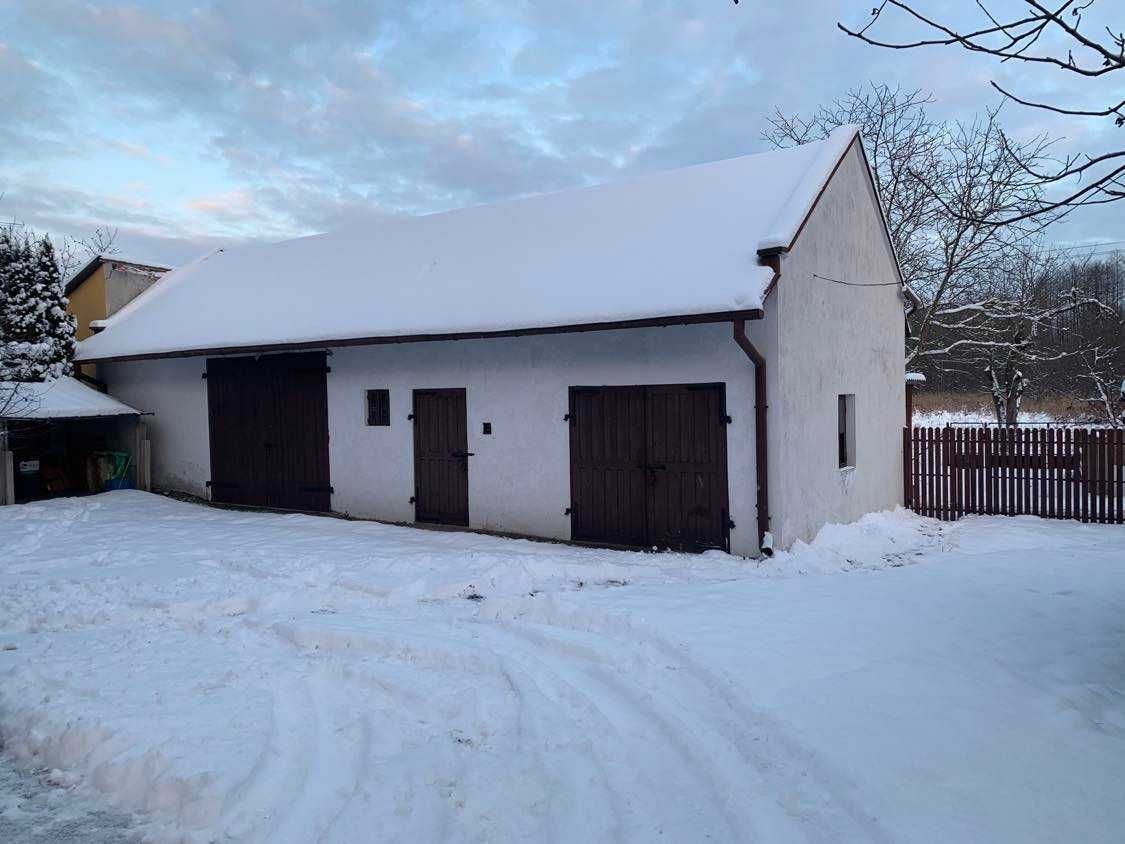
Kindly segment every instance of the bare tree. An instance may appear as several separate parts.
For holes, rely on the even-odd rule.
[[[1125,380],[1121,380],[1120,357],[1120,348],[1094,346],[1079,356],[1078,378],[1089,386],[1092,395],[1085,400],[1092,404],[1112,427],[1125,427]]]
[[[1060,268],[1073,265],[1040,247],[1044,227],[1063,213],[1062,209],[999,226],[994,221],[1036,207],[1043,188],[1014,158],[993,111],[972,123],[942,124],[927,116],[928,95],[881,85],[853,90],[808,118],[776,112],[764,137],[779,148],[823,138],[840,124],[859,124],[891,235],[907,283],[916,293],[921,305],[913,312],[906,350],[907,366],[925,371],[934,381],[946,376],[980,386],[982,374],[1000,424],[1017,424],[1022,397],[1034,378],[1046,377],[1053,365],[1074,367],[1085,358],[1106,362],[1107,336],[1072,330],[1090,312],[1119,319],[1105,297],[1083,285],[1064,285]],[[1034,160],[1044,155],[1050,140],[1041,137],[1018,148],[1020,161]]]
[[[63,237],[55,253],[61,276],[66,279],[88,261],[96,256],[117,254],[118,250],[116,244],[118,229],[99,226],[91,234],[84,237]]]
[[[906,352],[908,366],[941,367],[946,356],[941,338],[934,336],[951,304],[959,305],[989,297],[989,290],[981,284],[1010,263],[1011,254],[1031,247],[1048,221],[1045,217],[1004,226],[993,225],[997,219],[1034,208],[1040,200],[1041,188],[1010,156],[994,110],[974,122],[947,125],[930,119],[925,108],[932,98],[918,91],[908,91],[883,85],[873,85],[851,91],[806,119],[776,112],[764,137],[779,148],[825,137],[838,125],[859,124],[903,276],[923,303],[913,316]],[[1040,137],[1018,147],[1022,160],[1038,161],[1044,154],[1049,141]]]
[[[1120,385],[1125,374],[1125,344],[1122,337],[1125,326],[1125,253],[1119,252],[1103,258],[1081,255],[1068,259],[1056,275],[1055,286],[1060,291],[1073,290],[1085,297],[1096,297],[1103,307],[1070,312],[1055,319],[1051,329],[1052,341],[1059,347],[1073,352],[1075,357],[1065,359],[1062,366],[1047,374],[1049,389],[1080,399],[1096,414],[1115,427],[1124,424],[1125,405],[1120,404]]]
[[[1112,306],[1074,286],[1064,290],[1058,284],[1060,256],[1042,249],[1031,249],[1010,253],[1008,262],[995,270],[992,279],[982,280],[981,288],[990,290],[988,297],[948,303],[939,310],[935,324],[950,341],[943,349],[931,348],[926,352],[955,359],[960,366],[986,373],[997,424],[1017,425],[1022,401],[1034,371],[1045,378],[1048,365],[1062,361],[1071,369],[1085,360],[1102,360],[1113,351],[1096,336],[1072,336],[1059,326],[1074,315],[1089,311],[1119,323],[1118,313]]]
[[[1023,63],[1030,68],[1051,68],[1086,81],[1093,96],[1099,95],[1094,88],[1098,81],[1125,68],[1125,33],[1119,19],[1113,27],[1106,20],[1090,22],[1101,9],[1095,0],[1057,0],[1051,3],[1028,0],[1015,4],[1019,11],[996,12],[1005,3],[976,0],[977,24],[965,29],[918,10],[922,4],[908,0],[882,0],[871,11],[871,18],[863,27],[853,28],[837,23],[842,32],[869,44],[890,49],[911,49],[938,46],[958,46],[970,52],[991,56],[1003,63]],[[1024,159],[1021,149],[1003,138],[1010,159],[1045,189],[1058,189],[1051,196],[1043,195],[1034,206],[992,221],[996,226],[1079,207],[1113,202],[1125,198],[1125,148],[1093,154],[1071,155],[1049,167],[1049,162]],[[1125,127],[1125,100],[1117,101],[1121,91],[1108,86],[1105,100],[1091,104],[1069,104],[1037,101],[1017,94],[992,80],[991,85],[1008,100],[1027,107],[1077,117],[1109,119],[1118,127]],[[877,36],[880,22],[894,13],[923,32],[922,37],[910,40],[885,40]],[[1118,4],[1114,9],[1120,16],[1122,7]],[[1078,182],[1066,188],[1063,182]]]

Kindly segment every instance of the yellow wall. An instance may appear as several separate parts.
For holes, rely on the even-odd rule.
[[[77,317],[76,338],[82,341],[91,335],[89,324],[91,320],[105,319],[107,315],[106,280],[105,275],[106,265],[102,264],[70,294],[66,312]]]
[[[103,263],[68,296],[67,312],[77,318],[76,338],[80,341],[92,335],[88,325],[92,320],[105,319],[107,314],[106,275],[105,277],[106,265]],[[85,364],[80,367],[87,376],[96,377],[96,365]]]

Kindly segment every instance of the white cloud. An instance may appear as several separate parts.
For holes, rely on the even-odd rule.
[[[489,0],[396,2],[291,0],[281,13],[273,0],[203,0],[191,5],[165,0],[138,5],[120,0],[25,0],[0,18],[10,40],[0,47],[0,85],[19,120],[3,121],[0,180],[23,185],[5,199],[6,212],[43,221],[91,219],[171,239],[282,237],[400,212],[414,213],[620,177],[648,169],[677,166],[759,150],[763,116],[774,108],[806,110],[854,85],[883,80],[937,89],[936,112],[962,117],[997,101],[985,83],[996,67],[950,52],[900,53],[863,46],[836,31],[836,15],[863,18],[863,4],[842,1],[830,12],[820,0],[732,5],[722,0],[632,0],[623,3]],[[129,169],[159,166],[166,171],[161,179],[150,178],[143,211],[122,205],[113,184],[141,178]],[[90,162],[89,172],[47,182],[39,175],[75,154]],[[1035,123],[1039,116],[1012,110],[1011,124]],[[200,167],[208,171],[207,185],[197,188]]]

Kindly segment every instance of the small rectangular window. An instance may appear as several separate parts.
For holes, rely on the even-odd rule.
[[[855,394],[840,394],[838,398],[838,456],[840,468],[854,467],[856,463],[855,458]]]
[[[367,426],[390,426],[389,400],[389,389],[371,389],[366,391],[367,407]]]

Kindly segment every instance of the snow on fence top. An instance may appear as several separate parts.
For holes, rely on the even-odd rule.
[[[62,377],[52,381],[24,383],[0,382],[0,418],[11,419],[44,419],[79,418],[130,415],[139,415],[140,411],[92,388],[71,377]]]
[[[761,309],[772,272],[758,263],[757,249],[790,242],[858,130],[844,126],[822,142],[655,174],[630,181],[385,222],[277,243],[220,250],[174,271],[108,320],[105,330],[80,343],[78,359],[86,360],[380,338],[521,330]]]

